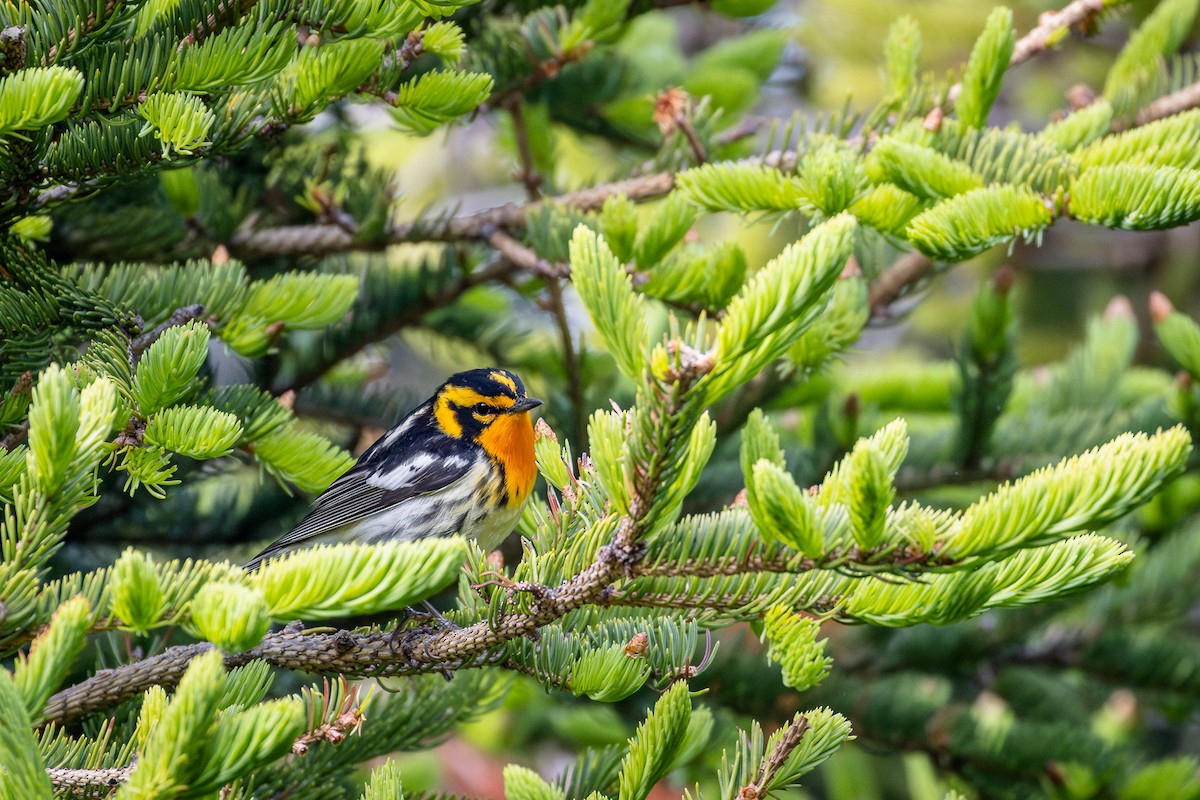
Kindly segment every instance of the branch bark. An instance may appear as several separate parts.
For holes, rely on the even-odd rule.
[[[906,289],[929,274],[933,267],[934,262],[919,252],[911,252],[901,257],[883,272],[871,283],[868,293],[868,304],[873,317],[889,317],[888,306],[903,294]]]
[[[1103,12],[1105,7],[1104,0],[1075,0],[1060,10],[1043,12],[1039,17],[1037,25],[1016,42],[1010,60],[1010,67],[1020,64],[1046,49],[1054,42],[1059,41],[1059,32],[1072,27],[1088,24]]]
[[[542,203],[553,202],[581,210],[599,209],[610,196],[623,194],[633,200],[647,200],[667,194],[674,186],[674,173],[659,172],[524,204],[507,204],[469,215],[431,220],[417,220],[395,224],[382,239],[357,241],[340,226],[328,224],[285,226],[238,232],[230,243],[233,254],[242,258],[259,258],[306,255],[313,256],[352,251],[378,251],[392,245],[409,242],[483,240],[498,230],[522,230],[526,220]]]

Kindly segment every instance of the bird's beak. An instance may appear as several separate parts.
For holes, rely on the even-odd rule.
[[[542,400],[535,398],[520,398],[511,406],[510,411],[514,413],[525,412],[544,404]]]

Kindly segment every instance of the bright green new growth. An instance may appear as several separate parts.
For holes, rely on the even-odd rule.
[[[891,184],[922,199],[933,200],[949,197],[980,188],[983,184],[982,178],[968,165],[917,144],[902,141],[895,137],[889,137],[882,140],[871,152],[866,162],[868,174],[875,184]]]
[[[1133,111],[1142,86],[1150,82],[1159,59],[1174,54],[1186,36],[1200,6],[1197,0],[1163,0],[1133,33],[1109,70],[1102,93],[1112,104],[1118,115]]]
[[[252,648],[260,642],[268,630],[271,620],[266,599],[262,592],[236,583],[228,582],[212,582],[204,585],[193,598],[190,607],[190,626],[200,638],[210,641],[223,649],[235,652]]]
[[[33,642],[27,655],[16,661],[12,675],[13,683],[24,701],[26,712],[30,718],[37,719],[50,695],[58,689],[69,673],[75,660],[86,644],[86,632],[92,620],[91,607],[85,598],[76,596],[62,605],[56,610],[48,628]]]
[[[1200,218],[1200,171],[1192,169],[1120,165],[1092,168],[1082,173],[1072,186],[1070,213],[1079,220],[1127,230],[1153,230],[1190,223]]]
[[[1200,110],[1193,109],[1146,125],[1096,140],[1073,154],[1073,161],[1084,174],[1095,167],[1128,165],[1132,166],[1193,168],[1200,167],[1200,155],[1192,145],[1200,135]],[[1102,112],[1106,105],[1101,101],[1073,115]],[[1093,112],[1098,106],[1101,111]]]
[[[985,23],[985,29],[975,44],[962,79],[961,91],[955,103],[955,108],[958,118],[968,127],[981,128],[986,125],[988,114],[999,92],[1001,81],[1006,70],[1016,41],[1011,9],[1006,8],[996,8]]]
[[[216,123],[216,117],[200,98],[190,94],[162,92],[151,95],[138,108],[138,113],[147,121],[140,134],[144,136],[151,134],[161,142],[161,150],[164,158],[170,158],[172,154],[191,155],[201,148],[212,144],[206,137]]]
[[[817,640],[820,630],[820,623],[814,619],[802,616],[786,608],[777,606],[769,610],[764,618],[763,634],[768,642],[768,660],[781,664],[784,683],[796,691],[804,691],[820,683],[828,674],[833,662],[825,653],[826,640]]]
[[[133,377],[132,392],[140,412],[147,416],[176,403],[194,390],[195,380],[208,355],[209,331],[203,323],[190,322],[185,325],[169,329],[149,348],[139,361]]]
[[[473,110],[490,95],[492,88],[492,79],[490,75],[479,73],[434,72],[419,77],[399,87],[392,112],[393,117],[401,126],[418,134],[427,135],[446,123]]]
[[[305,726],[303,703],[297,697],[253,705],[244,710],[225,699],[231,677],[222,669],[220,652],[212,651],[193,659],[169,702],[160,693],[155,701],[144,704],[139,721],[140,757],[131,775],[118,791],[116,797],[170,796],[180,798],[202,798],[216,791],[234,778],[271,763],[288,751]]]
[[[777,170],[761,165],[749,163],[705,164],[681,173],[676,178],[677,187],[692,202],[708,211],[791,211],[799,208],[804,196],[800,185]]]
[[[50,66],[23,70],[0,78],[0,94],[5,100],[0,106],[0,135],[7,136],[13,132],[41,128],[66,118],[83,88],[83,76],[75,69],[58,66]]]
[[[0,772],[0,796],[7,798],[27,798],[31,800],[49,800],[54,796],[49,776],[45,771],[31,728],[31,720],[26,703],[7,670],[0,668],[0,716],[6,721],[0,733],[0,762],[6,766]]]
[[[1054,214],[1046,200],[1030,190],[1010,185],[1001,185],[979,188],[942,201],[913,218],[906,229],[907,236],[920,251],[933,258],[948,261],[959,261],[979,254],[999,244],[1012,241],[1018,236],[1029,241],[1053,222]]]
[[[819,708],[795,714],[790,725],[782,726],[768,739],[764,739],[762,728],[756,721],[751,723],[750,730],[742,736],[731,758],[727,751],[719,778],[722,797],[735,797],[742,787],[754,785],[761,796],[769,792],[777,792],[797,785],[800,778],[824,761],[840,746],[853,738],[849,721],[827,708]],[[796,739],[798,733],[800,738],[764,784],[757,783],[762,777],[761,767],[767,755],[777,751],[783,739]]]
[[[1180,426],[1151,436],[1128,433],[1105,445],[1000,487],[960,513],[937,511],[910,502],[893,508],[895,476],[908,450],[908,438],[903,421],[897,420],[860,442],[831,470],[815,493],[802,491],[785,471],[772,428],[761,416],[750,419],[742,448],[742,464],[747,483],[747,503],[760,535],[768,542],[778,541],[819,562],[839,554],[833,548],[848,546],[847,533],[864,552],[886,550],[912,544],[951,563],[1004,558],[1018,549],[1030,554],[1071,534],[1108,523],[1141,503],[1181,470],[1191,449],[1190,437]],[[972,584],[981,593],[976,600],[963,600],[952,615],[975,613],[1001,584]],[[848,609],[853,617],[866,612],[876,595],[869,594]],[[962,580],[972,581],[984,572],[964,573]],[[894,608],[907,608],[900,598]]]
[[[156,413],[146,427],[144,439],[147,444],[156,445],[194,459],[211,459],[230,454],[242,436],[244,430],[235,415],[200,406],[173,406]]]
[[[819,525],[810,495],[801,489],[783,468],[765,459],[759,459],[752,467],[746,477],[747,500],[761,537],[769,543],[779,540],[809,557],[818,558],[825,550],[823,525]]]
[[[404,800],[399,764],[393,759],[389,759],[372,771],[370,779],[365,788],[360,800]]]
[[[587,228],[581,227],[575,231],[570,244],[570,258],[575,286],[598,332],[624,374],[634,380],[639,378],[645,364],[648,335],[644,298],[633,290],[630,280],[603,239]]]
[[[1059,120],[1050,123],[1038,134],[1041,138],[1067,152],[1072,152],[1104,136],[1109,130],[1112,121],[1113,111],[1111,104],[1102,98],[1081,109],[1076,110]]]
[[[516,764],[507,764],[504,769],[503,773],[505,797],[509,800],[566,800],[565,795],[561,788],[548,783],[532,770]]]
[[[354,457],[318,434],[297,429],[293,424],[264,436],[256,442],[255,455],[262,467],[280,480],[296,487],[302,491],[312,493],[322,491],[354,464]]]
[[[707,401],[713,402],[747,380],[783,354],[815,320],[827,299],[828,294],[851,253],[857,226],[852,216],[841,214],[815,228],[797,243],[790,246],[750,279],[742,290],[729,304],[717,334],[712,353],[714,368],[702,383]]]
[[[1164,481],[1181,471],[1192,448],[1190,436],[1179,426],[1152,435],[1126,433],[1105,445],[1036,472],[1003,487],[965,510],[959,531],[947,542],[946,554],[957,557],[1048,543],[1070,532],[1100,526],[1124,514],[1157,491]]]
[[[349,544],[312,547],[269,559],[252,576],[251,583],[265,598],[270,616],[276,620],[319,619],[400,609],[431,595],[448,585],[458,573],[466,556],[464,542],[456,537],[366,546]]]
[[[602,702],[615,702],[626,698],[642,687],[650,675],[650,665],[645,661],[627,653],[627,645],[615,643],[605,648],[584,651],[571,665],[568,687],[575,695],[585,695],[594,700]]]
[[[678,681],[660,698],[630,741],[628,754],[622,762],[619,778],[618,800],[643,800],[652,788],[669,770],[684,740],[692,712],[691,702],[686,683]]]
[[[115,563],[109,575],[110,613],[133,631],[145,632],[160,620],[166,610],[166,597],[150,555],[128,548]]]

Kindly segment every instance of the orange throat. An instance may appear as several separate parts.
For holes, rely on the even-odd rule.
[[[505,486],[509,508],[523,504],[532,489],[537,477],[537,471],[534,447],[534,431],[528,412],[500,416],[479,434],[477,440],[490,456],[504,466],[505,476]]]

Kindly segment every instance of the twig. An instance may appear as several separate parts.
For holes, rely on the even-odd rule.
[[[46,772],[56,790],[64,791],[77,796],[108,796],[108,792],[100,792],[96,790],[116,788],[126,781],[133,769],[133,765],[118,768],[88,769],[47,768]]]
[[[579,353],[575,345],[575,338],[566,312],[561,285],[559,279],[551,279],[546,282],[550,308],[558,327],[563,351],[563,358],[567,381],[567,389],[574,417],[571,441],[578,443],[578,452],[587,452],[587,411],[583,389],[582,370]]]
[[[177,308],[164,322],[134,339],[130,344],[131,353],[136,358],[142,354],[170,328],[179,326],[189,321],[201,318],[204,313],[204,306],[197,304]]]
[[[532,249],[500,230],[496,230],[487,235],[487,241],[508,261],[526,271],[552,281],[570,275],[567,265],[555,265],[543,259]]]
[[[1015,43],[1009,63],[1010,67],[1023,63],[1051,46],[1061,38],[1060,34],[1073,26],[1085,25],[1105,10],[1104,0],[1074,0],[1060,10],[1043,12],[1039,17],[1038,24]],[[958,96],[962,87],[961,83],[955,83],[948,92],[946,96],[952,100]]]
[[[772,749],[763,759],[754,782],[740,788],[736,800],[755,800],[765,795],[767,789],[794,749],[798,746],[810,727],[808,719],[802,714],[798,714]]]
[[[901,257],[883,272],[871,283],[868,293],[868,304],[873,317],[885,317],[889,315],[888,307],[910,286],[925,277],[932,270],[933,262],[929,258],[917,252],[912,252]]]
[[[0,449],[6,451],[10,451],[22,442],[28,433],[29,425],[28,419],[22,419],[14,429],[0,439]]]
[[[1052,41],[1057,41],[1061,32],[1066,29],[1087,24],[1105,10],[1105,0],[1075,0],[1060,10],[1043,12],[1039,17],[1037,25],[1016,42],[1010,60],[1010,67],[1020,64],[1049,47]]]
[[[515,140],[517,148],[520,167],[517,176],[525,188],[530,201],[538,201],[541,197],[540,188],[544,179],[536,170],[526,121],[521,96],[515,94],[506,105],[513,123]]]
[[[1157,98],[1139,111],[1135,118],[1135,127],[1144,125],[1179,113],[1200,106],[1200,81],[1184,87],[1176,92]],[[1120,126],[1114,125],[1113,130],[1123,130]]]
[[[482,240],[498,229],[523,229],[528,216],[547,201],[586,211],[600,208],[611,195],[623,194],[632,200],[644,200],[666,195],[674,186],[674,173],[660,172],[599,186],[522,205],[511,204],[490,209],[474,214],[433,221],[418,220],[395,225],[380,240],[356,241],[338,226],[326,224],[287,226],[240,232],[233,237],[230,246],[236,256],[254,258],[305,255],[321,255],[338,252],[382,250],[393,244],[410,242]]]

